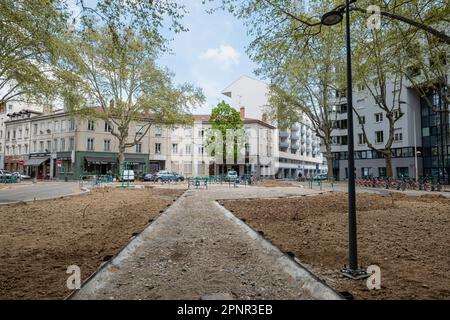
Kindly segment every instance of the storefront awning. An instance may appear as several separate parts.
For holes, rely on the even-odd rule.
[[[50,159],[48,158],[33,158],[26,160],[24,164],[26,166],[39,166],[46,161]]]
[[[99,164],[104,164],[115,163],[118,161],[114,158],[104,157],[85,157],[86,161],[90,163]]]

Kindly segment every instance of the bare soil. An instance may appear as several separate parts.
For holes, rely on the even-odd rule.
[[[359,262],[365,267],[375,264],[381,268],[382,276],[382,290],[368,291],[365,281],[356,281],[343,278],[337,273],[348,260],[347,255],[348,242],[347,231],[347,195],[343,193],[329,193],[328,194],[299,198],[275,199],[234,200],[220,201],[232,212],[255,229],[264,232],[264,236],[285,252],[291,252],[313,272],[338,291],[348,291],[357,299],[450,299],[450,199],[438,196],[407,197],[401,194],[381,195],[362,193],[357,194]]]
[[[104,259],[116,254],[129,241],[133,234],[142,231],[148,223],[154,219],[178,197],[182,194],[184,190],[148,189],[126,190],[106,189],[79,196],[51,200],[0,206],[0,299],[62,299],[70,293],[66,286],[67,275],[66,270],[69,265],[77,265],[81,268],[82,280],[86,279],[100,266]]]

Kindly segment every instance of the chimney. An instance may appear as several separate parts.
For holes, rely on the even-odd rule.
[[[245,107],[241,107],[240,110],[240,116],[243,121],[245,118]]]

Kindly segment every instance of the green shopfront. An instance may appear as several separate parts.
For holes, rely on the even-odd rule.
[[[110,170],[115,175],[119,175],[118,157],[118,153],[73,151],[71,152],[58,152],[57,155],[56,177],[61,180],[78,180],[80,176],[93,175],[106,175]],[[149,163],[149,154],[125,154],[125,161],[130,163],[130,169],[135,171],[136,176],[140,176],[148,171]]]

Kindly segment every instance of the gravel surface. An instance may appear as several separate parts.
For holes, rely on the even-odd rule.
[[[161,216],[151,227],[151,232],[145,233],[145,240],[134,248],[128,258],[108,267],[108,276],[100,276],[89,283],[89,288],[85,287],[75,295],[74,299],[196,299],[218,295],[241,299],[309,299],[308,293],[304,292],[296,281],[279,267],[257,242],[252,240],[241,228],[225,216],[214,203],[214,199],[267,197],[304,195],[313,192],[299,188],[269,188],[247,187],[232,188],[212,186],[207,190],[188,190],[170,209],[168,213]]]

